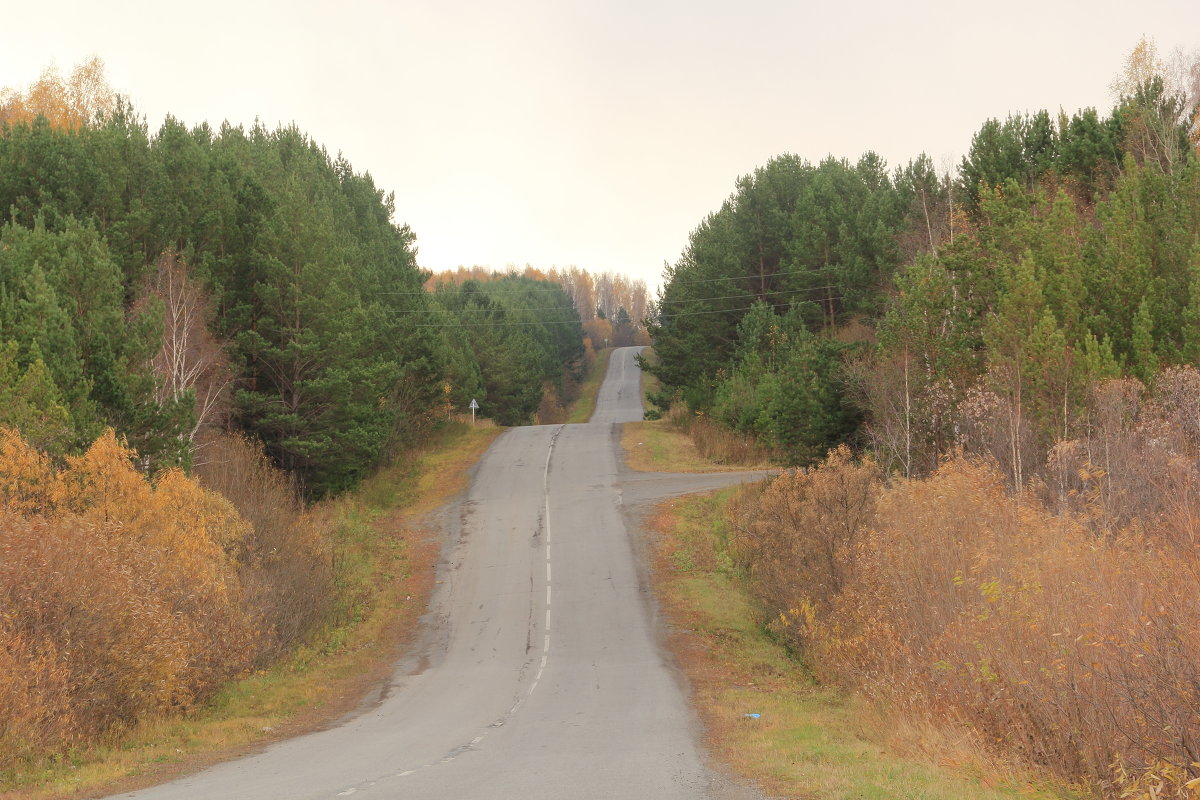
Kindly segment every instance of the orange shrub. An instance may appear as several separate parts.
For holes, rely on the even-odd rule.
[[[67,467],[57,473],[11,432],[0,432],[0,448],[7,456],[0,475],[0,610],[0,698],[7,712],[0,715],[0,761],[58,751],[84,739],[150,714],[190,707],[252,664],[257,631],[244,603],[235,557],[250,528],[226,499],[195,484],[178,471],[168,471],[153,485],[134,468],[131,453],[109,430],[84,455],[68,459]]]
[[[816,469],[785,474],[763,490],[750,490],[732,508],[738,549],[775,628],[800,649],[819,676],[878,697],[902,712],[965,725],[985,747],[1038,764],[1068,779],[1089,779],[1112,796],[1192,796],[1200,782],[1200,592],[1200,554],[1181,520],[1198,518],[1192,484],[1183,479],[1143,489],[1123,470],[1121,484],[1157,512],[1114,530],[1112,499],[1098,490],[1071,499],[1087,513],[1056,511],[1037,493],[1010,494],[1005,477],[994,464],[956,456],[925,480],[902,480],[885,490],[872,463],[857,464],[841,449]],[[1154,482],[1171,472],[1194,476],[1197,464],[1177,437],[1170,451],[1143,472]],[[1162,426],[1148,425],[1155,439],[1124,442],[1125,452],[1150,452],[1167,442]],[[1097,528],[1098,514],[1109,521]]]
[[[47,513],[54,508],[58,491],[57,475],[48,457],[37,449],[23,440],[17,430],[0,426],[0,507],[19,514]]]
[[[815,467],[788,471],[760,491],[748,487],[739,497],[734,548],[739,558],[747,566],[755,593],[766,605],[774,620],[772,624],[796,646],[804,646],[815,614],[827,613],[831,603],[841,592],[856,567],[853,554],[857,539],[873,519],[882,476],[873,461],[855,462],[847,446],[831,451],[827,459]]]

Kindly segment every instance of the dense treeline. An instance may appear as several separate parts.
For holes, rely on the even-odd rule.
[[[649,345],[646,323],[652,309],[647,287],[644,281],[608,272],[593,274],[579,267],[540,269],[527,266],[518,272],[498,273],[482,267],[463,268],[434,275],[426,285],[431,288],[446,283],[461,284],[469,280],[484,282],[517,274],[524,277],[556,283],[568,294],[583,325],[586,349],[591,353],[610,346]]]
[[[170,118],[154,137],[126,111],[99,126],[60,131],[43,119],[8,127],[0,141],[0,205],[12,211],[1,236],[5,258],[0,338],[19,343],[18,363],[44,359],[77,428],[76,449],[110,424],[154,464],[186,463],[179,436],[192,412],[181,396],[167,405],[156,401],[154,375],[144,368],[162,339],[161,302],[138,303],[160,257],[173,258],[212,294],[207,320],[227,351],[237,380],[228,402],[239,426],[261,438],[281,467],[296,472],[313,495],[344,489],[377,463],[394,435],[419,427],[435,403],[445,355],[435,331],[418,327],[412,311],[426,307],[410,231],[391,223],[391,200],[341,158],[334,160],[296,129],[189,128]]]
[[[507,425],[531,422],[550,397],[559,403],[580,374],[586,354],[581,320],[561,283],[532,275],[426,291],[411,229],[394,223],[393,198],[295,128],[187,126],[171,117],[154,133],[105,82],[101,63],[93,59],[65,80],[51,69],[27,91],[0,91],[0,432],[0,754],[0,779],[151,716],[183,712],[210,698],[224,682],[277,661],[359,603],[353,564],[347,563],[329,514],[307,503],[350,489],[371,470],[411,449],[434,426],[476,398],[486,414]]]
[[[416,264],[415,236],[407,227],[393,224],[394,203],[373,181],[293,128],[188,127],[169,117],[155,135],[120,101],[98,103],[94,119],[83,111],[55,113],[54,99],[75,109],[75,89],[49,74],[25,95],[9,92],[0,144],[0,207],[9,210],[0,235],[0,341],[7,349],[0,363],[25,385],[22,410],[37,396],[41,411],[35,424],[14,404],[0,404],[0,421],[17,425],[53,453],[77,452],[112,425],[153,468],[190,463],[201,422],[229,424],[262,440],[276,463],[298,477],[307,493],[316,497],[350,487],[382,459],[390,447],[407,445],[444,414],[447,396],[464,404],[472,395],[509,423],[530,421],[529,400],[501,387],[532,376],[536,392],[557,368],[538,362],[534,377],[520,352],[531,338],[556,340],[546,356],[573,362],[577,355],[561,338],[582,335],[558,320],[536,333],[538,314],[557,315],[559,299],[546,294],[553,283],[526,287],[526,312],[516,322],[527,330],[468,349],[422,286],[428,277]],[[525,373],[506,376],[501,363]],[[471,385],[478,372],[492,377]]]
[[[465,366],[468,372],[456,376],[448,398],[455,407],[464,407],[474,398],[485,399],[488,414],[501,424],[528,424],[547,398],[561,398],[582,380],[585,361],[582,325],[571,300],[557,283],[512,274],[493,277],[490,281],[440,282],[432,296],[437,324],[444,328],[450,345],[462,355],[454,361]]]
[[[808,463],[841,441],[870,441],[885,466],[912,475],[930,471],[950,448],[966,443],[998,457],[1017,485],[1055,439],[1072,436],[1092,382],[1127,374],[1149,383],[1160,368],[1200,358],[1200,274],[1196,220],[1200,219],[1200,169],[1194,147],[1196,88],[1172,85],[1148,65],[1154,53],[1142,45],[1130,60],[1119,105],[1105,118],[1090,109],[1055,119],[1046,112],[988,121],[976,134],[956,178],[937,174],[925,155],[890,173],[870,152],[856,163],[829,158],[816,165],[788,154],[738,180],[735,194],[693,232],[680,260],[668,268],[651,331],[656,359],[648,365],[663,387],[654,401],[663,411],[676,401],[758,438],[792,463]]]
[[[925,156],[889,174],[870,153],[856,164],[831,158],[816,165],[785,155],[740,180],[734,195],[695,230],[680,261],[668,269],[652,334],[657,358],[646,365],[662,382],[657,404],[700,427],[716,424],[750,435],[788,463],[806,465],[745,496],[733,514],[735,560],[762,602],[766,623],[824,679],[881,697],[893,709],[965,727],[978,746],[1046,768],[1071,781],[1085,780],[1107,796],[1192,796],[1200,776],[1200,636],[1193,587],[1200,573],[1200,415],[1200,61],[1166,71],[1143,41],[1116,83],[1120,101],[1111,114],[1019,115],[983,124],[955,176],[936,174]]]

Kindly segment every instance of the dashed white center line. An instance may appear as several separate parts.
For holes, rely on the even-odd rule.
[[[527,697],[535,691],[547,666],[550,647],[551,603],[552,596],[551,581],[551,557],[550,548],[551,536],[549,490],[549,471],[551,458],[558,433],[563,429],[560,425],[559,431],[555,433],[551,440],[546,459],[543,479],[544,491],[544,518],[546,577],[546,606],[543,645],[539,668],[528,690]],[[424,766],[419,769],[429,769],[437,763],[444,764],[453,760],[462,750],[457,750],[438,761]],[[480,734],[470,741],[468,748],[473,748],[483,741],[485,734]],[[409,769],[394,774],[396,778],[406,777],[415,773],[417,769]],[[354,787],[339,793],[337,797],[347,797],[356,793],[358,789]],[[519,698],[506,716],[514,714],[523,702]],[[505,723],[501,720],[489,727],[499,727]]]

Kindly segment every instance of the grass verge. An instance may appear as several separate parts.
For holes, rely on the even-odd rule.
[[[669,645],[690,680],[693,703],[704,723],[709,751],[740,775],[758,782],[770,796],[830,800],[909,798],[927,800],[1000,800],[1017,797],[1044,800],[1071,798],[1070,793],[1036,784],[1017,769],[983,759],[964,739],[888,716],[861,699],[816,685],[786,649],[765,633],[758,610],[728,554],[728,535],[722,512],[733,489],[715,494],[667,501],[656,508],[649,522],[655,591],[671,628]]]
[[[627,466],[636,471],[665,472],[709,472],[728,471],[730,466],[717,464],[703,457],[689,435],[672,428],[667,421],[659,419],[624,423],[621,442],[625,453]]]
[[[587,376],[580,388],[580,396],[571,404],[566,421],[569,424],[587,423],[595,411],[598,393],[606,373],[612,349],[606,348],[596,354]]]
[[[670,420],[664,419],[624,423],[621,442],[625,453],[627,466],[636,471],[701,473],[708,472],[724,472],[736,469],[750,470],[771,468],[776,466],[765,460],[752,463],[720,463],[704,456],[691,435],[678,429]]]
[[[339,598],[335,622],[285,662],[229,685],[211,702],[183,717],[147,720],[97,746],[44,765],[36,774],[19,775],[13,784],[0,787],[3,800],[86,797],[127,791],[199,769],[274,741],[310,731],[355,709],[369,690],[386,677],[403,647],[414,636],[432,590],[440,545],[434,533],[422,528],[422,518],[468,486],[468,472],[503,428],[450,423],[422,448],[372,476],[355,492],[325,506],[335,529]]]

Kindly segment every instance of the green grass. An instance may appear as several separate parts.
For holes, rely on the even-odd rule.
[[[713,495],[670,501],[659,507],[651,523],[655,542],[655,589],[675,629],[671,645],[691,681],[693,701],[705,723],[709,747],[738,773],[759,782],[772,796],[849,800],[908,798],[926,800],[1004,800],[1017,797],[1046,800],[1076,797],[1067,790],[1050,786],[1009,765],[995,763],[971,747],[967,738],[885,713],[862,698],[817,685],[799,660],[766,632],[763,616],[727,550],[730,533],[723,520],[723,509],[733,489]]]
[[[718,463],[703,456],[691,436],[679,430],[666,419],[624,423],[621,441],[627,467],[637,471],[702,473],[707,472],[723,472],[741,469],[767,469],[774,466],[768,462],[749,464]]]
[[[612,351],[611,348],[598,352],[580,389],[580,396],[571,404],[566,422],[570,424],[586,423],[594,413],[599,390],[607,371],[609,360]]]
[[[638,471],[677,472],[698,472],[727,471],[731,467],[713,463],[702,456],[689,436],[673,428],[667,421],[659,420],[624,423],[621,440],[627,466]]]

